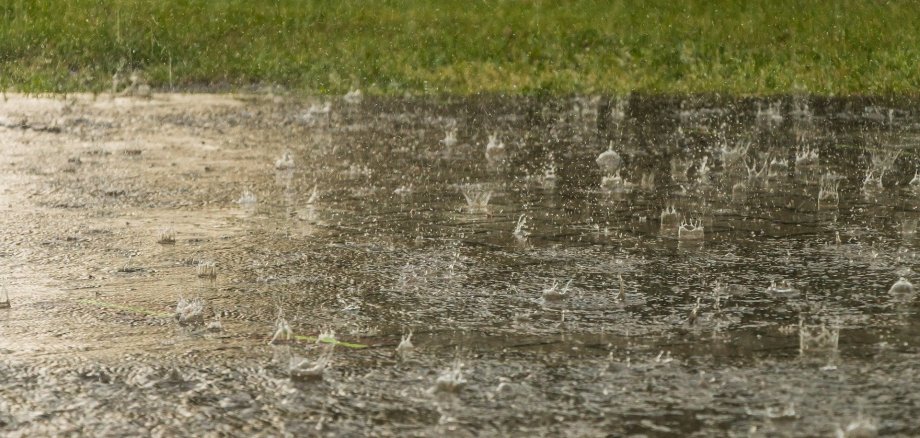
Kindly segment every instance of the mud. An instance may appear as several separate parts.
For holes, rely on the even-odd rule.
[[[230,95],[155,95],[151,99],[84,95],[45,97],[9,95],[0,103],[0,283],[11,307],[0,312],[0,431],[9,436],[281,436],[828,436],[860,427],[887,437],[919,435],[917,304],[913,290],[888,291],[901,276],[916,281],[918,236],[918,119],[915,102],[791,97],[762,100],[631,98],[514,98],[322,100]],[[288,369],[292,355],[313,363],[330,353],[332,362],[314,379]],[[618,174],[605,174],[594,160],[610,146],[623,158]],[[179,299],[201,299],[204,311],[179,323],[175,311]],[[295,339],[270,344],[279,316],[289,323]],[[676,229],[680,221],[702,225],[702,239]],[[496,133],[505,151],[485,154],[488,135]],[[414,348],[397,355],[396,347],[408,332]],[[673,205],[678,224],[661,217]],[[456,143],[440,141],[454,128]],[[477,192],[484,205],[466,203]],[[818,159],[795,157],[814,150]]]

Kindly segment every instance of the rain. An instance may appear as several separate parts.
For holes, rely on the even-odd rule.
[[[920,302],[914,286],[920,261],[920,113],[911,97],[799,92],[767,93],[596,92],[399,94],[355,80],[310,93],[165,87],[159,71],[120,69],[105,75],[105,89],[43,94],[8,90],[0,106],[0,435],[25,436],[915,436],[920,434]]]

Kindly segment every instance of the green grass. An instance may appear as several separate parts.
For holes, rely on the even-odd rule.
[[[596,1],[355,0],[66,0],[6,0],[0,3],[0,87],[32,92],[109,89],[114,71],[143,70],[156,89],[234,89],[273,84],[305,93],[342,93],[356,86],[374,94],[565,93],[699,93],[766,94],[798,92],[825,94],[916,94],[920,87],[920,9],[914,1],[780,1],[776,0]]]

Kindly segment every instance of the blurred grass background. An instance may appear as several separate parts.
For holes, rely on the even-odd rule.
[[[272,85],[303,93],[343,93],[356,86],[373,94],[568,93],[694,93],[771,94],[797,92],[824,94],[916,94],[920,87],[920,6],[916,1],[831,1],[733,0],[638,1],[312,0],[69,0],[65,1],[5,0],[0,3],[0,88],[31,92],[98,91],[110,89],[114,72],[141,70],[155,89],[228,91]]]

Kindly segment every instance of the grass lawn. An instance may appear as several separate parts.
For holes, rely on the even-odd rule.
[[[6,0],[0,2],[0,88],[29,92],[100,91],[111,87],[113,72],[142,70],[155,89],[202,89],[229,90],[272,84],[303,93],[343,93],[356,86],[372,94],[569,93],[698,93],[767,94],[801,92],[824,94],[917,94],[920,89],[920,7],[915,1],[781,0],[588,1],[364,0]]]

